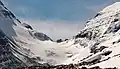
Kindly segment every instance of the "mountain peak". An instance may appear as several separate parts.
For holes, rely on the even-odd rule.
[[[108,6],[101,11],[102,12],[116,12],[120,11],[120,2],[117,2],[113,3],[113,4]]]

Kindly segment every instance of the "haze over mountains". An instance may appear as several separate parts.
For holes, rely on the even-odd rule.
[[[63,66],[66,65],[72,64],[75,65],[71,67],[72,69],[77,68],[81,68],[84,66],[88,68],[99,66],[101,68],[112,68],[117,67],[115,68],[120,68],[120,49],[120,22],[120,2],[117,2],[105,8],[101,11],[94,17],[92,19],[88,20],[86,25],[84,29],[83,29],[76,35],[70,39],[67,40],[60,43],[54,42],[50,37],[45,34],[41,32],[38,32],[35,30],[29,25],[25,23],[23,23],[18,19],[15,16],[12,12],[7,9],[1,1],[0,2],[0,68],[7,67],[13,69],[11,68],[17,69],[17,67],[27,67],[37,65],[40,67],[43,67],[42,69],[46,69],[48,68],[44,68],[45,67],[49,67],[48,69],[51,69],[50,68],[50,66],[53,66],[53,69],[55,68],[54,66],[58,67],[59,69],[59,65],[62,65],[63,68],[68,69],[70,68],[64,68],[67,67],[68,66]],[[43,66],[45,65],[46,62],[47,64],[47,66]]]

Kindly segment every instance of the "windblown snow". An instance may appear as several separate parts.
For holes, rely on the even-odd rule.
[[[92,19],[87,21],[86,27],[83,29],[75,36],[73,38],[63,42],[59,43],[54,42],[52,39],[43,33],[38,32],[34,30],[31,26],[25,23],[20,22],[14,15],[14,14],[5,7],[1,1],[0,2],[0,29],[2,32],[0,31],[0,34],[4,34],[5,38],[8,42],[6,43],[14,44],[16,44],[12,46],[10,45],[6,46],[11,48],[12,49],[8,52],[12,53],[11,56],[15,56],[14,57],[19,63],[23,62],[27,65],[29,61],[32,60],[30,63],[33,61],[37,63],[48,63],[51,65],[69,64],[71,63],[76,64],[84,62],[86,63],[85,66],[90,67],[99,66],[103,68],[112,67],[116,67],[120,68],[120,44],[120,2],[117,2],[105,8],[101,11]],[[4,66],[7,64],[3,64],[3,61],[1,62],[0,60],[0,65]],[[0,35],[0,39],[5,40],[1,37],[3,37],[3,35]],[[19,61],[15,58],[19,58]],[[2,54],[3,56],[3,53],[0,53],[0,55]],[[1,48],[3,46],[1,45],[0,45]]]

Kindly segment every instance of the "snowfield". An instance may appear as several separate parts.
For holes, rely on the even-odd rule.
[[[89,20],[88,21],[85,28],[81,30],[78,34],[71,39],[68,40],[60,43],[55,42],[49,37],[43,33],[38,32],[34,30],[31,26],[25,23],[20,22],[14,15],[14,14],[9,11],[3,4],[0,0],[0,3],[0,48],[0,67],[9,66],[8,64],[15,64],[28,65],[40,63],[40,64],[44,63],[48,63],[50,65],[59,65],[78,64],[82,64],[79,67],[85,66],[89,68],[97,66],[104,68],[115,67],[120,68],[120,43],[120,2],[117,2],[105,8],[96,15],[93,19]],[[5,55],[8,54],[8,56]]]

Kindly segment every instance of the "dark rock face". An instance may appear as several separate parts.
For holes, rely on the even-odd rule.
[[[66,39],[63,41],[68,41],[70,39]]]
[[[78,38],[83,38],[87,36],[87,33],[84,34],[82,33],[79,34],[75,36],[76,40]]]
[[[111,52],[112,54],[112,51],[108,51],[104,53],[101,55],[105,55],[106,56],[110,54]]]
[[[116,22],[120,20],[118,19],[114,19],[113,23],[114,22]]]
[[[92,36],[93,33],[90,31],[82,30],[84,31],[80,31],[80,33],[75,36],[76,40],[78,38],[88,38],[90,41],[91,39],[96,37],[96,35]]]
[[[96,47],[96,43],[92,48],[91,46],[91,53],[95,53],[94,54],[98,52],[100,52],[106,48],[108,48],[106,46],[102,46],[99,48]]]
[[[12,46],[13,48],[13,44],[11,42],[13,41],[10,42],[9,38],[0,30],[0,67],[5,67],[3,66],[7,67],[16,66],[18,64],[20,64],[18,63],[22,61],[18,61],[20,60],[14,56],[12,52],[13,51]]]
[[[23,49],[12,40],[8,37],[6,36],[2,30],[0,30],[0,68],[11,69],[15,69],[19,67],[25,67],[29,65],[30,64],[36,64],[36,62],[30,58],[26,56],[26,55],[22,53]],[[20,59],[22,59],[26,60],[24,61]],[[18,58],[21,57],[23,58]]]
[[[59,39],[55,42],[60,43],[64,41],[61,39]]]
[[[98,66],[93,67],[89,68],[82,66],[83,67],[79,67],[79,65],[75,64],[70,64],[68,65],[63,65],[51,66],[43,66],[45,65],[39,66],[34,66],[36,65],[27,67],[15,68],[18,69],[103,69]],[[103,68],[106,69],[118,69],[115,67],[111,68]],[[8,69],[7,67],[6,69]]]
[[[102,68],[101,68],[98,66],[90,68],[84,67],[78,68],[80,67],[75,67],[65,66],[67,65],[63,66],[62,65],[58,67],[53,68],[55,67],[49,67],[47,68],[43,66],[44,67],[36,66],[25,67],[15,68],[18,69],[104,69]],[[115,67],[111,68],[103,68],[106,69],[119,69]],[[5,68],[1,68],[4,69],[11,69],[9,68],[3,67]]]
[[[25,23],[23,23],[23,26],[29,29],[33,30],[33,28],[29,25]]]
[[[61,43],[62,42],[70,40],[68,39],[63,39],[65,40],[61,39],[56,40],[57,43]]]
[[[94,17],[95,18],[101,15],[101,13],[97,13]]]
[[[38,39],[42,41],[49,40],[53,41],[51,38],[46,35],[42,33],[37,32],[33,34],[35,35],[34,36]]]

